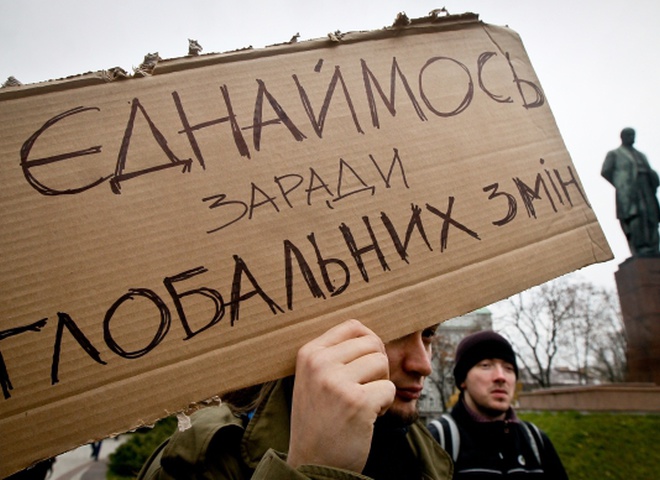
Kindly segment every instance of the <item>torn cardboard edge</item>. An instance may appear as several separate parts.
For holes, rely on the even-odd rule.
[[[457,126],[466,124],[437,121],[422,124],[413,114],[390,122],[390,130],[373,129],[367,137],[350,138],[345,146],[344,125],[330,122],[336,130],[329,126],[323,141],[305,143],[298,152],[297,167],[319,166],[321,161],[335,165],[337,156],[371,151],[383,142],[383,136],[394,132],[392,129],[404,130],[405,138],[396,138],[401,144],[412,151],[412,162],[423,179],[412,190],[413,202],[441,200],[448,200],[449,190],[458,190],[458,197],[465,191],[469,208],[466,220],[473,221],[486,230],[484,219],[492,236],[487,246],[464,243],[475,248],[470,250],[459,248],[458,262],[451,261],[454,250],[441,257],[442,247],[435,246],[434,257],[422,257],[430,261],[421,266],[430,266],[430,269],[416,272],[419,264],[404,272],[408,266],[396,269],[398,275],[374,281],[368,287],[354,280],[355,288],[334,303],[328,302],[320,310],[318,304],[307,303],[308,309],[301,308],[292,313],[294,322],[287,320],[280,322],[258,308],[253,320],[272,319],[270,330],[262,334],[263,337],[231,337],[230,329],[220,330],[236,341],[221,343],[215,339],[211,349],[191,347],[188,355],[182,361],[179,356],[168,356],[173,343],[154,353],[154,357],[165,355],[167,362],[156,359],[126,367],[127,363],[114,362],[122,376],[101,371],[94,383],[75,375],[78,372],[72,364],[70,383],[60,382],[56,398],[49,397],[49,378],[38,382],[31,376],[39,373],[26,369],[25,382],[29,387],[38,384],[43,386],[25,392],[12,412],[19,412],[2,419],[3,438],[0,438],[0,450],[10,452],[10,468],[25,466],[25,463],[36,458],[46,458],[96,439],[152,424],[155,420],[190,408],[193,399],[212,398],[211,396],[291,373],[295,359],[295,351],[306,338],[311,338],[349,316],[378,327],[378,332],[387,340],[401,334],[403,329],[413,330],[427,326],[431,317],[441,321],[486,305],[565,273],[595,262],[611,259],[608,245],[584,195],[569,206],[563,204],[552,213],[546,203],[543,216],[539,213],[539,219],[524,219],[523,201],[520,202],[522,220],[514,222],[511,229],[496,230],[492,225],[504,214],[499,207],[495,212],[498,215],[481,217],[477,209],[493,214],[493,203],[486,199],[484,185],[506,180],[509,183],[515,175],[521,175],[529,183],[529,179],[544,178],[549,168],[571,169],[570,159],[560,138],[548,106],[531,111],[518,102],[515,109],[482,102],[467,114],[462,121],[476,126],[471,138],[464,136],[455,141],[454,149],[474,153],[444,157],[435,153],[431,156],[423,155],[423,150],[437,152],[438,133],[447,133],[445,139],[458,132]],[[21,141],[30,136],[39,125],[56,112],[75,105],[95,102],[107,94],[108,100],[124,99],[140,90],[140,94],[171,92],[178,83],[168,83],[165,76],[158,82],[136,83],[136,78],[112,85],[112,88],[75,89],[79,86],[76,80],[61,83],[58,95],[53,96],[52,102],[41,102],[41,98],[30,98],[47,91],[38,88],[18,87],[22,92],[34,92],[6,105],[4,112],[9,121],[10,111],[19,122],[12,129],[13,138],[0,139],[1,151],[7,156],[1,159],[14,169],[2,180],[10,187],[7,192],[20,192],[3,197],[8,207],[21,200],[38,210],[47,202],[23,185],[24,179],[13,156],[21,149]],[[473,42],[488,54],[501,54],[500,44],[506,44],[518,58],[525,73],[535,77],[516,33],[499,27],[496,32],[477,21],[476,15],[464,21],[442,23],[439,27],[428,20],[400,30],[386,29],[374,33],[345,34],[339,43],[386,39],[388,46],[396,49],[398,43],[389,39],[427,31],[440,34],[450,30],[465,30],[465,35],[448,35],[459,39],[454,43],[455,52],[462,56],[466,44]],[[389,212],[389,207],[400,207],[406,197],[404,191],[401,196],[376,196],[358,205],[349,201],[346,210],[336,215],[347,215],[348,218],[327,215],[331,220],[321,222],[318,217],[319,210],[313,210],[299,222],[278,223],[278,229],[267,229],[270,234],[275,232],[275,243],[281,248],[281,239],[302,238],[310,232],[327,233],[331,230],[337,235],[337,221],[358,222],[358,214],[377,214],[376,209]],[[192,70],[207,66],[211,67],[205,77],[202,69],[195,72],[195,78],[213,79],[215,65],[327,48],[328,51],[337,52],[335,42],[324,40],[287,44],[284,46],[224,55],[173,60],[167,68],[153,70],[155,75],[192,68]],[[52,306],[35,295],[35,300],[29,300],[28,313],[15,313],[31,319],[35,312],[51,315],[75,307],[71,288],[56,298]],[[233,241],[244,241],[258,224],[241,225],[241,230],[233,231],[224,248],[214,250],[215,254],[196,257],[202,263],[219,261],[221,266],[225,256],[235,252]],[[166,192],[168,187],[177,186],[180,177],[165,175],[137,183],[142,189],[137,188],[131,198],[137,202],[149,197],[156,185]],[[112,278],[112,288],[92,298],[93,305],[108,306],[118,297],[114,293],[122,293],[126,283],[123,278]],[[282,62],[268,62],[270,72],[277,79],[281,69],[286,77],[297,68],[294,59],[307,66],[310,59],[303,55]],[[187,93],[201,96],[200,107],[196,113],[206,120],[209,111],[205,108],[208,103],[203,91],[195,90],[194,82],[182,75],[173,76],[173,79],[190,90]],[[415,62],[429,58],[428,45],[422,41],[405,41],[405,51]],[[159,255],[154,271],[158,274],[158,283],[165,274],[173,274],[182,270],[166,271],[174,268],[174,261]],[[293,144],[290,137],[278,138],[268,147],[273,149],[270,153],[292,152],[299,144]],[[81,129],[81,137],[72,136],[72,142],[87,142],[92,137],[102,138],[99,143],[106,142],[99,128]],[[490,134],[483,144],[493,151],[486,157],[480,149],[470,150],[467,142],[484,133]],[[66,142],[66,135],[53,135],[57,142],[46,149],[45,156],[73,148]],[[261,64],[236,65],[225,72],[227,76],[242,79],[253,67]],[[177,120],[162,114],[158,117],[158,126],[176,132],[181,128]],[[336,62],[354,60],[371,50],[368,44],[352,53],[347,48]],[[99,202],[91,207],[116,205],[116,200],[108,191],[91,197]],[[495,83],[500,88],[511,86],[511,73],[505,63]],[[29,235],[33,232],[31,226],[43,219],[43,215],[34,217],[37,221],[22,227],[19,220],[11,224],[16,231],[10,233]],[[145,211],[138,209],[116,225],[135,227],[136,219],[143,220]],[[392,66],[392,52],[373,56],[373,63],[388,69]],[[123,119],[119,124],[125,126],[126,102],[114,110],[108,106],[103,113]],[[180,213],[196,212],[185,189],[173,190],[178,192],[177,201],[187,200],[186,209]],[[162,223],[151,223],[158,233],[156,240],[171,239],[171,224],[164,230],[156,227]],[[538,156],[548,154],[556,161],[556,166],[539,167]],[[77,246],[82,251],[97,237],[77,236]],[[32,251],[43,255],[45,245],[30,235]],[[468,179],[451,163],[460,157],[462,167],[473,169]],[[14,312],[23,312],[23,305],[13,309],[8,307],[4,316],[12,327]],[[84,327],[97,327],[104,315],[90,316]],[[265,165],[239,163],[251,177],[255,168],[265,169]],[[201,196],[207,185],[199,175],[193,189]],[[273,155],[275,170],[292,157]],[[153,155],[153,144],[135,152],[138,157]],[[491,168],[498,170],[497,176],[485,168],[476,168],[488,160],[492,160]],[[13,271],[26,271],[23,265],[11,256]],[[215,153],[228,146],[214,136],[217,143],[212,144]],[[170,211],[164,217],[168,223],[183,218]],[[151,239],[140,236],[139,246],[152,247]],[[52,350],[52,338],[46,347],[35,348],[35,354]],[[516,154],[508,148],[514,144],[524,149],[525,154]],[[239,194],[239,187],[222,186],[227,193]],[[480,120],[480,111],[498,120],[489,124],[488,119]],[[531,118],[544,128],[526,129]],[[14,238],[3,238],[7,248],[15,243],[22,243]],[[217,245],[205,236],[200,243],[204,247]],[[61,173],[71,175],[72,167],[66,162]],[[200,239],[192,231],[186,232],[186,240]],[[90,272],[100,264],[97,260],[88,261]],[[327,77],[313,77],[325,88]],[[405,231],[406,215],[398,215],[397,220],[404,220],[401,232]],[[29,263],[36,278],[42,270]],[[21,404],[26,399],[38,398],[40,400],[34,409],[31,400]],[[335,255],[350,260],[345,249]],[[180,131],[178,136],[169,137],[175,144],[181,141]],[[39,288],[55,290],[54,286],[43,283]],[[7,306],[16,295],[6,293]],[[259,351],[258,359],[244,352]],[[65,267],[72,267],[65,258],[59,260]],[[384,304],[390,316],[389,319],[382,315]],[[59,207],[70,205],[60,197]],[[272,277],[282,273],[280,263]],[[145,285],[162,289],[163,285],[151,283]],[[65,295],[64,310],[57,310]],[[19,350],[23,343],[14,342],[15,350]],[[505,40],[499,44],[493,40],[493,36]],[[443,37],[438,38],[439,44],[447,46]],[[363,229],[359,240],[364,242],[366,237]],[[506,187],[510,192],[516,193],[512,184]],[[77,390],[70,394],[67,388],[74,386]],[[171,308],[173,298],[165,297]],[[104,354],[111,355],[101,342]],[[252,106],[252,96],[248,96],[248,105]],[[417,134],[426,128],[428,135]],[[50,335],[54,328],[55,321],[51,322]],[[187,148],[173,147],[186,153]],[[10,283],[9,270],[5,282]],[[263,265],[272,265],[264,258]],[[422,253],[430,255],[421,245]],[[72,425],[71,418],[75,417],[77,421]],[[56,219],[64,222],[64,215]],[[220,290],[227,285],[220,282]],[[9,284],[6,292],[13,292]],[[51,216],[60,210],[51,210]],[[137,276],[138,281],[148,277]],[[35,439],[34,431],[41,435]],[[102,231],[101,227],[90,232]],[[193,185],[186,177],[187,185]],[[572,182],[577,186],[577,177]],[[353,269],[354,278],[359,278]],[[269,349],[272,344],[278,349]],[[137,321],[148,317],[140,316]],[[283,97],[289,100],[299,98]]]
[[[273,56],[292,53],[293,52],[320,49],[333,45],[347,44],[396,36],[424,33],[428,31],[437,31],[439,26],[448,29],[459,28],[467,24],[480,24],[478,14],[470,13],[442,16],[432,13],[430,16],[410,19],[409,23],[387,27],[377,30],[340,33],[341,32],[329,33],[327,37],[300,41],[279,43],[260,48],[246,47],[226,52],[216,52],[165,59],[159,59],[156,65],[148,72],[151,77],[184,70],[189,70],[217,64],[244,61],[251,58]],[[36,95],[44,95],[53,92],[73,89],[119,81],[136,81],[145,76],[140,74],[131,76],[120,67],[113,67],[106,70],[73,75],[63,78],[28,84],[23,84],[14,77],[10,77],[0,90],[0,102],[13,99]]]

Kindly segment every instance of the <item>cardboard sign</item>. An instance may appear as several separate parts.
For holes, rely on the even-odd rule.
[[[467,312],[586,265],[612,258],[519,37],[509,29],[482,24],[474,14],[414,22],[409,26],[252,50],[161,61],[150,76],[109,81],[106,74],[91,74],[36,85],[3,89],[0,93],[1,224],[0,241],[0,472],[1,476],[84,443],[144,425],[212,396],[292,373],[296,349],[331,326],[351,317],[361,320],[387,340]]]

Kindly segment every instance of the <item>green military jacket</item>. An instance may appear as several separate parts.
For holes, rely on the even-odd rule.
[[[192,427],[184,431],[178,431],[155,451],[139,473],[138,480],[142,480],[261,479],[275,480],[282,479],[368,479],[363,475],[344,470],[314,465],[305,465],[293,470],[286,462],[286,453],[288,449],[290,411],[283,381],[278,381],[272,388],[266,401],[262,402],[247,426],[224,405],[204,408],[191,416]],[[420,421],[411,426],[408,437],[413,452],[420,462],[424,480],[439,480],[452,479],[453,465],[448,455],[433,438]]]

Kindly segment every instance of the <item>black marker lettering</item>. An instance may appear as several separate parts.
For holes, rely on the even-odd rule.
[[[550,202],[554,212],[558,211],[543,178],[541,174],[539,173],[536,178],[534,190],[531,188],[518,177],[513,178],[514,183],[518,189],[519,192],[527,211],[529,217],[537,218],[536,212],[532,201],[541,199],[540,190],[542,185],[548,199]]]
[[[443,225],[441,230],[440,243],[441,248],[440,251],[442,252],[448,247],[448,242],[449,226],[452,225],[472,237],[478,240],[481,240],[478,234],[464,225],[451,218],[455,198],[451,196],[448,199],[448,206],[446,212],[442,212],[428,203],[426,206],[427,210],[443,219]]]
[[[392,117],[396,117],[395,95],[396,77],[400,79],[405,90],[418,117],[423,121],[427,119],[406,78],[399,66],[396,57],[393,57],[392,65],[390,73],[390,93],[388,98],[383,91],[376,77],[369,68],[365,60],[361,59],[363,79],[366,94],[372,119],[372,123],[375,128],[380,128],[380,124],[374,95],[372,85],[373,84],[385,106]]]
[[[339,228],[343,235],[347,246],[351,255],[354,259],[365,282],[369,282],[369,277],[362,258],[364,254],[374,251],[384,272],[390,270],[390,269],[381,250],[370,223],[368,217],[364,216],[362,219],[366,227],[372,242],[371,244],[358,248],[354,237],[351,230],[346,224],[342,223]]]
[[[261,138],[262,130],[264,126],[282,123],[286,126],[295,140],[299,142],[307,138],[295,125],[291,120],[282,107],[267,89],[264,82],[257,78],[258,87],[259,86],[255,103],[253,119],[253,123],[251,127],[246,127],[244,129],[253,128],[253,140],[256,151],[260,151],[261,145]],[[263,104],[264,96],[265,96],[276,115],[275,119],[263,121]]]
[[[421,209],[419,206],[412,204],[411,207],[412,213],[406,229],[405,238],[404,242],[401,242],[401,239],[389,217],[383,212],[381,212],[381,219],[392,239],[394,245],[402,260],[409,264],[407,250],[414,229],[416,229],[427,246],[430,252],[433,250],[425,232],[421,217]]]
[[[419,88],[422,99],[428,108],[436,115],[440,117],[449,117],[457,115],[464,111],[470,104],[473,98],[474,92],[474,87],[472,78],[468,68],[459,61],[446,57],[433,57],[426,62],[419,74]],[[467,77],[464,97],[457,107],[449,111],[442,111],[435,107],[425,92],[424,83],[424,76],[428,68],[441,61],[447,61],[460,67],[465,73]],[[434,85],[428,90],[437,91],[441,90],[440,86]]]
[[[225,308],[222,295],[216,290],[208,288],[200,288],[189,290],[179,293],[173,284],[187,280],[193,277],[208,272],[206,268],[200,266],[196,268],[186,271],[172,277],[165,277],[164,284],[174,301],[179,318],[186,333],[185,339],[187,340],[217,324],[223,317],[225,313]],[[203,326],[193,331],[190,327],[181,299],[193,295],[200,295],[209,299],[214,303],[214,312],[210,321]]]
[[[530,81],[519,78],[512,62],[511,61],[508,51],[505,56],[509,65],[519,92],[523,102],[523,106],[527,109],[541,107],[545,102],[545,97],[543,92],[539,86]],[[523,84],[531,88],[536,98],[530,102],[527,99],[523,90]]]
[[[573,205],[567,186],[573,185],[589,208],[592,208],[586,196],[583,192],[575,175],[571,167],[567,166],[568,173],[570,177],[570,180],[564,181],[558,169],[553,169],[558,181],[561,186],[565,196],[572,207]]]
[[[173,92],[172,94],[178,114],[183,126],[183,130],[179,131],[179,134],[184,133],[186,134],[194,153],[203,169],[205,169],[205,161],[200,147],[195,136],[195,131],[215,125],[228,122],[230,126],[235,145],[240,155],[244,157],[250,158],[250,152],[233,109],[228,89],[226,85],[222,85],[220,89],[229,115],[194,125],[191,125],[185,112],[181,101],[178,92]]]
[[[260,286],[242,258],[234,254],[235,267],[231,295],[231,327],[240,319],[240,303],[258,294],[269,307],[274,315],[278,312],[283,313],[284,311],[277,303],[270,298]],[[242,279],[245,275],[255,289],[246,293],[242,293]]]
[[[499,192],[499,183],[494,183],[483,188],[484,193],[492,190],[492,192],[488,197],[489,200],[491,200],[501,196],[504,196],[507,202],[508,209],[506,215],[502,218],[491,223],[497,226],[501,226],[505,225],[510,222],[514,219],[517,213],[517,201],[515,197],[511,194],[506,192]]]
[[[292,256],[295,257],[303,278],[309,289],[313,297],[326,299],[325,295],[317,282],[309,265],[300,251],[293,243],[288,240],[284,240],[285,276],[285,281],[287,301],[287,308],[293,311],[293,267]]]
[[[278,186],[282,194],[282,196],[290,208],[293,208],[293,206],[289,199],[289,194],[299,187],[303,181],[303,176],[296,174],[285,174],[287,175],[278,176],[274,177],[274,181]],[[291,178],[298,180],[294,183],[292,187],[285,189],[282,183],[282,180]]]
[[[248,213],[248,205],[242,201],[234,200],[226,200],[226,194],[220,194],[207,197],[202,199],[203,202],[212,202],[208,208],[212,210],[228,206],[237,206],[240,213],[231,220],[224,223],[220,226],[207,231],[207,233],[214,233],[225,228],[242,219]]]
[[[118,157],[114,176],[110,182],[112,191],[117,194],[121,194],[121,182],[147,174],[165,169],[176,167],[182,168],[182,172],[191,171],[192,159],[180,160],[169,147],[166,139],[151,119],[146,110],[141,104],[138,98],[134,98],[131,104],[131,109]],[[139,109],[149,126],[151,133],[157,144],[165,154],[169,162],[154,166],[134,171],[129,173],[125,173],[126,164],[130,143],[135,127],[135,120]]]
[[[485,85],[483,79],[483,69],[486,64],[492,57],[498,55],[494,52],[483,52],[479,57],[477,62],[478,68],[478,83],[481,90],[489,97],[497,102],[502,103],[513,103],[513,99],[509,96],[505,97],[491,92]]]
[[[2,331],[0,331],[0,341],[7,338],[26,332],[40,332],[42,328],[44,328],[47,322],[47,317],[31,324]],[[2,388],[4,398],[7,399],[11,397],[10,390],[13,390],[13,386],[11,382],[5,361],[0,350],[0,385]]]
[[[314,168],[310,168],[310,176],[309,185],[306,190],[307,196],[307,205],[311,205],[312,201],[311,200],[312,193],[318,190],[323,190],[331,197],[333,197],[333,194],[330,190],[327,183],[318,175]],[[318,182],[316,182],[317,179],[320,185],[314,185]]]
[[[105,365],[107,363],[101,359],[99,352],[91,343],[70,316],[66,313],[58,312],[58,322],[54,348],[53,353],[53,359],[51,369],[51,384],[55,384],[59,382],[59,364],[61,349],[62,338],[65,326],[77,342],[90,357],[99,364]]]
[[[157,294],[150,290],[141,288],[131,289],[114,303],[107,312],[103,321],[104,339],[107,346],[115,353],[123,358],[132,359],[138,358],[144,356],[156,347],[164,338],[169,330],[171,322],[171,318],[169,310],[164,302]],[[159,322],[157,330],[153,338],[148,345],[141,349],[133,351],[126,351],[115,341],[110,330],[110,321],[119,307],[128,301],[133,301],[137,297],[142,297],[153,303],[156,307],[158,311]]]
[[[280,211],[275,201],[275,197],[272,197],[267,194],[254,183],[251,183],[251,198],[248,218],[251,219],[253,215],[255,209],[262,206],[266,204],[270,204],[276,212]],[[262,201],[256,201],[257,194],[264,198]]]
[[[352,195],[367,191],[372,195],[374,195],[375,187],[366,183],[348,163],[342,158],[340,158],[339,165],[339,175],[337,189],[337,197],[332,201],[338,201],[346,198]],[[342,189],[348,181],[345,178],[345,171],[352,173],[352,178],[356,179],[361,186],[354,188],[347,193],[342,193]]]
[[[397,148],[393,148],[394,154],[387,176],[384,175],[383,172],[376,161],[373,155],[370,154],[369,156],[372,162],[385,184],[386,188],[391,188],[391,180],[395,165],[398,165],[405,188],[410,188],[407,182],[405,171]]]
[[[356,112],[347,87],[344,80],[339,66],[336,66],[334,73],[326,91],[326,95],[317,120],[314,114],[314,110],[306,92],[295,73],[292,77],[297,87],[303,106],[313,128],[319,138],[322,138],[323,131],[327,114],[337,83],[340,82],[344,96],[354,124],[358,133],[365,134],[360,125]]]
[[[339,295],[345,291],[350,284],[350,272],[348,266],[342,260],[335,258],[327,258],[322,255],[313,232],[307,237],[314,248],[316,255],[318,264],[321,270],[323,280],[327,289],[333,297]],[[332,265],[337,266],[343,274],[343,280],[338,287],[333,283],[328,266]]]
[[[96,107],[77,107],[64,112],[50,119],[24,142],[20,152],[21,165],[25,178],[30,185],[41,194],[48,195],[77,194],[92,188],[100,184],[109,179],[112,175],[101,177],[84,185],[67,189],[56,189],[48,186],[36,179],[32,172],[32,168],[58,162],[73,158],[101,153],[101,145],[93,146],[82,150],[36,159],[28,159],[34,145],[38,138],[48,129],[58,122],[70,116],[89,111],[101,111]]]

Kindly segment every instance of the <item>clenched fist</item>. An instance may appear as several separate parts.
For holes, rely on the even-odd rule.
[[[379,415],[383,414],[395,399],[395,386],[389,379],[388,360],[383,342],[375,333],[356,320],[349,320],[331,329],[302,347],[297,356],[291,418],[291,431],[288,461],[294,468],[304,464],[324,465],[359,472],[364,468],[370,448],[374,423]]]

